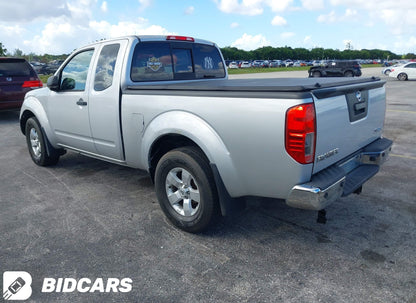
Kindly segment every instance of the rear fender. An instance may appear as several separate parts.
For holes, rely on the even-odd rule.
[[[162,114],[154,118],[147,126],[144,131],[142,139],[141,162],[141,166],[149,170],[149,159],[151,150],[153,143],[163,136],[172,134],[179,135],[186,137],[193,141],[204,153],[210,162],[211,165],[215,164],[227,190],[231,196],[235,196],[244,191],[240,178],[238,175],[230,154],[221,138],[209,124],[201,118],[188,112],[180,111],[171,111]]]

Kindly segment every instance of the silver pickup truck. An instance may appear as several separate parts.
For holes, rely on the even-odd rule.
[[[30,155],[35,163],[42,166],[54,165],[67,149],[114,163],[148,171],[155,185],[156,194],[162,209],[173,224],[189,232],[203,231],[221,215],[227,214],[241,197],[254,196],[282,199],[290,206],[320,211],[340,197],[361,191],[363,183],[376,174],[388,155],[393,142],[382,137],[385,113],[385,83],[377,78],[330,78],[229,80],[223,58],[217,46],[209,41],[180,36],[131,36],[97,42],[74,51],[53,76],[48,79],[47,87],[27,93],[21,110],[20,119],[21,131],[25,134]]]

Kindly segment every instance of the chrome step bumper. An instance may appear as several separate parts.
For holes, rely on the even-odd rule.
[[[351,157],[332,166],[312,176],[311,181],[306,183],[294,186],[286,200],[287,205],[298,208],[314,210],[319,210],[323,209],[342,196],[346,196],[360,189],[361,186],[378,172],[380,167],[388,158],[393,142],[385,138],[380,138],[362,149],[359,153],[355,154]]]

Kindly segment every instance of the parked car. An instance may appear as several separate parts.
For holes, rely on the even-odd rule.
[[[396,64],[392,66],[388,66],[386,67],[382,70],[382,74],[383,74],[387,76],[389,75],[392,69],[399,66],[399,64]]]
[[[243,61],[240,66],[240,68],[250,68],[251,66],[250,62],[246,61]]]
[[[285,64],[280,60],[272,60],[271,62],[270,60],[269,66],[272,67],[285,67]]]
[[[251,64],[252,67],[262,67],[261,65],[263,64],[263,60],[254,60]]]
[[[33,89],[43,87],[43,83],[41,82],[32,66],[23,58],[0,57],[0,110],[9,109],[16,109],[20,108],[23,102],[25,94]]]
[[[50,62],[42,66],[38,72],[39,74],[48,75],[54,74],[62,63],[63,63],[63,60],[57,60]]]
[[[391,72],[389,73],[389,77],[394,77],[402,81],[408,80],[412,80],[416,79],[416,62],[410,62],[403,65],[400,65],[391,69]]]
[[[238,69],[238,65],[237,62],[233,61],[234,62],[231,62],[228,66],[229,69]]]
[[[264,60],[260,65],[260,67],[269,68],[270,62],[268,60]]]
[[[288,59],[289,60],[285,60],[284,62],[286,67],[290,67],[293,66],[294,62],[293,61]]]
[[[322,66],[314,66],[310,68],[308,72],[310,77],[352,77],[357,76],[355,77],[361,76],[362,72],[361,71],[361,65],[355,60],[335,60],[328,63]]]

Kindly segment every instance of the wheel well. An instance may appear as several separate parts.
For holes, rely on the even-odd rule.
[[[168,134],[170,135],[165,135],[159,138],[153,143],[149,153],[149,171],[153,182],[154,180],[154,176],[157,164],[162,156],[168,152],[176,148],[187,146],[194,146],[202,151],[198,145],[193,141],[187,137],[182,135],[174,134]],[[203,151],[202,154],[206,157]]]
[[[25,135],[25,129],[26,123],[28,119],[35,116],[31,111],[26,110],[21,116],[20,121],[20,128],[23,134]]]

